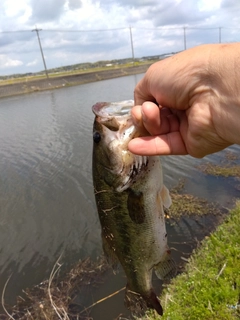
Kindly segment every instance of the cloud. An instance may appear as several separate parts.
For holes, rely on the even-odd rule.
[[[31,0],[30,4],[31,4],[32,11],[31,20],[32,22],[37,24],[41,22],[44,22],[57,20],[60,18],[64,11],[64,7],[66,0]]]
[[[198,3],[199,10],[202,11],[213,11],[218,10],[221,6],[221,1],[217,0],[210,0],[212,1],[206,0],[200,0]]]
[[[240,9],[240,2],[235,0],[160,0],[47,0],[0,0],[0,54],[5,62],[9,59],[9,67],[5,67],[6,72],[29,72],[29,68],[33,72],[42,70],[43,66],[36,32],[32,32],[36,25],[40,30],[39,35],[48,68],[83,62],[131,57],[130,26],[132,27],[133,43],[136,57],[159,54],[183,50],[184,46],[183,27],[187,27],[186,32],[187,48],[203,43],[218,43],[221,31],[221,42],[228,42],[239,41]],[[11,63],[16,67],[10,67]],[[2,31],[12,31],[7,33]]]
[[[1,0],[0,3],[0,30],[19,30],[19,26],[20,27],[24,26],[27,22],[31,14],[31,8],[28,4],[28,0],[17,0],[19,1],[11,0]]]
[[[192,24],[196,24],[204,21],[206,16],[205,13],[201,13],[198,9],[198,1],[186,0],[182,1],[170,0],[169,5],[166,4],[166,2],[154,8],[150,7],[146,13],[146,19],[152,19],[154,26],[158,27],[161,26],[171,26],[169,25],[175,26],[180,25],[182,26]]]
[[[31,67],[37,65],[38,64],[38,60],[36,59],[26,64],[27,67]]]
[[[23,65],[23,62],[19,60],[15,59],[11,59],[11,58],[5,55],[2,55],[1,53],[0,58],[0,67],[1,69],[10,68],[14,68],[14,67]]]
[[[68,0],[68,7],[71,11],[72,10],[78,9],[82,7],[82,1],[80,0]]]
[[[221,3],[221,7],[226,9],[227,8],[239,8],[239,2],[234,0],[222,0]]]
[[[118,5],[120,7],[124,7],[135,8],[135,9],[147,7],[154,6],[156,6],[157,2],[156,0],[114,0],[116,1],[110,0],[95,0],[92,2],[97,3],[98,3],[103,7],[105,7],[110,8],[108,7],[114,5]]]

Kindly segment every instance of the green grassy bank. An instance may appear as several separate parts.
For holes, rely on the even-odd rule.
[[[175,278],[172,282],[162,293],[161,300],[164,310],[164,316],[160,318],[152,315],[146,319],[179,320],[221,320],[240,319],[240,201],[238,201],[235,209],[233,209],[224,223],[218,227],[216,231],[203,241],[202,245],[191,257],[184,273]]]

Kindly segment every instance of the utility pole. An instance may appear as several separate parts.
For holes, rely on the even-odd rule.
[[[133,64],[135,59],[134,54],[133,39],[132,34],[132,29],[133,28],[129,27],[130,33],[131,47],[132,54]]]
[[[219,43],[221,43],[221,29],[223,28],[219,27]]]
[[[184,33],[184,50],[186,50],[186,27],[183,27]]]
[[[35,31],[37,35],[38,40],[41,54],[45,70],[46,76],[49,80],[49,77],[47,69],[45,60],[42,48],[40,39],[39,35],[39,31],[43,30],[42,29],[38,29],[37,27],[31,31]]]

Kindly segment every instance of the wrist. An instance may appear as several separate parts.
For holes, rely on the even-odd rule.
[[[240,43],[229,44],[215,45],[209,61],[209,62],[213,67],[216,81],[214,82],[215,90],[219,103],[214,103],[213,108],[216,111],[213,115],[213,120],[219,135],[224,139],[233,144],[240,144],[240,127],[239,123],[240,119],[240,68],[239,64],[240,56]]]

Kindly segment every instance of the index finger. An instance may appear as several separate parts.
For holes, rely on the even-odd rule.
[[[141,105],[146,101],[156,102],[156,100],[150,92],[147,84],[145,78],[146,80],[146,76],[144,76],[144,78],[139,81],[134,90],[134,97],[135,105]]]
[[[180,133],[181,132],[170,132],[170,133],[157,136],[138,137],[130,141],[128,145],[128,150],[133,153],[139,155],[145,155],[149,156],[158,155],[184,155],[188,154],[185,144]]]

